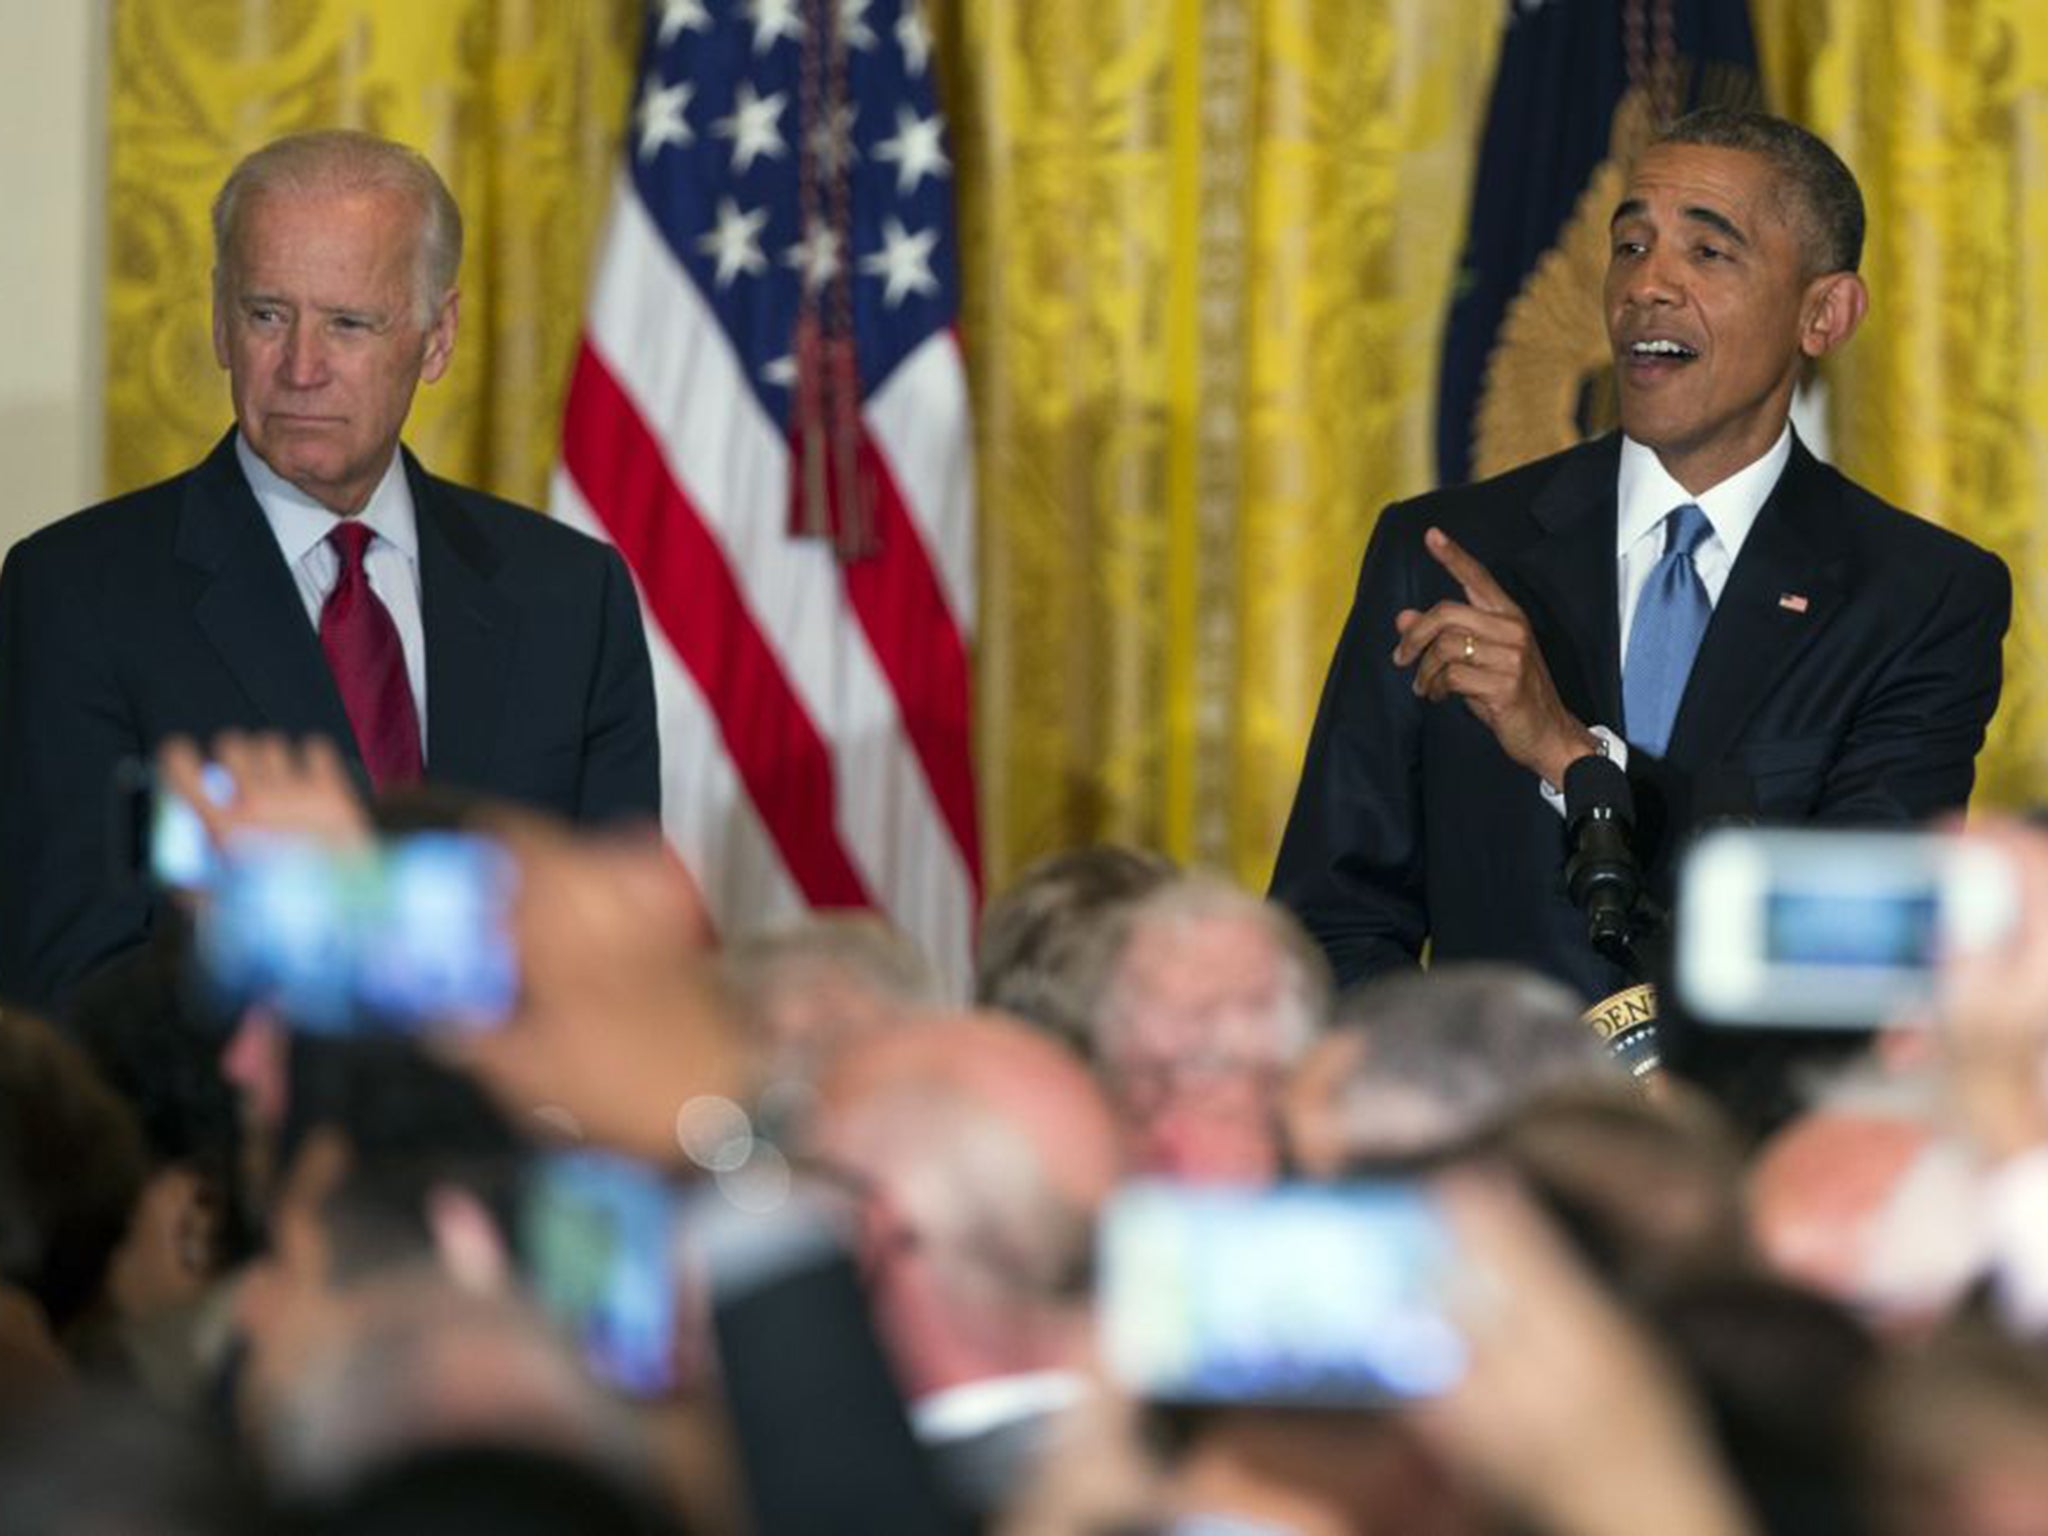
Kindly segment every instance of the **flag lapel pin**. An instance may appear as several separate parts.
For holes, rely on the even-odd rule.
[[[1809,598],[1802,593],[1782,593],[1778,599],[1778,607],[1796,614],[1805,614],[1809,608]]]

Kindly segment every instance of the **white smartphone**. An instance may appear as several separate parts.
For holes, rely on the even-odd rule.
[[[1994,849],[1949,835],[1923,832],[1728,828],[1708,833],[1692,848],[1681,869],[1675,908],[1674,979],[1681,1006],[1701,1022],[1718,1025],[1871,1028],[1931,1002],[1940,958],[1953,950],[1994,945],[2011,932],[2020,912],[2016,874]]]

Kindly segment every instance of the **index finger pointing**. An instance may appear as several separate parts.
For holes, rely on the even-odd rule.
[[[1433,527],[1425,532],[1425,545],[1429,552],[1462,586],[1470,603],[1483,611],[1500,613],[1516,611],[1516,606],[1494,579],[1484,565],[1440,529]]]

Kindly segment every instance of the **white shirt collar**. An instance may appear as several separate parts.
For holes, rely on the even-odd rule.
[[[1654,450],[1624,435],[1619,468],[1616,556],[1623,556],[1676,507],[1689,503],[1698,504],[1732,563],[1791,457],[1792,435],[1789,420],[1766,454],[1695,497],[1669,474]]]
[[[238,461],[289,566],[296,567],[310,551],[321,545],[343,519],[303,491],[281,477],[258,456],[238,431],[234,440]],[[401,453],[394,452],[393,459],[357,519],[416,563],[419,551],[415,513]]]
[[[1086,1379],[1071,1371],[1049,1370],[987,1378],[932,1392],[910,1405],[910,1417],[916,1437],[925,1444],[940,1444],[963,1440],[1030,1417],[1066,1411],[1079,1403],[1090,1391]]]

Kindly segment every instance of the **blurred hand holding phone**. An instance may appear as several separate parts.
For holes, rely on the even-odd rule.
[[[227,806],[235,794],[233,776],[217,762],[203,762],[194,767],[196,793],[181,792],[145,763],[127,759],[117,768],[115,814],[120,830],[112,845],[123,851],[124,876],[172,893],[199,894],[210,888],[219,869],[220,853],[196,802],[200,801],[214,808]]]
[[[1929,1021],[1935,1026],[1922,1054],[1937,1062],[1957,1124],[1993,1164],[2048,1146],[2048,828],[2009,818],[1974,819],[1962,838],[1982,855],[2002,861],[2017,889],[2017,915],[2004,941],[1958,950],[1945,957]]]
[[[1464,1259],[1450,1302],[1466,1343],[1467,1370],[1446,1391],[1413,1404],[1406,1417],[1451,1467],[1481,1483],[1537,1528],[1590,1536],[1635,1536],[1652,1529],[1666,1536],[1750,1536],[1755,1529],[1712,1444],[1704,1412],[1671,1359],[1595,1276],[1550,1219],[1509,1179],[1462,1172],[1432,1184],[1437,1209]]]
[[[516,1027],[444,1043],[517,1116],[544,1102],[569,1115],[589,1140],[659,1161],[675,1156],[677,1109],[700,1094],[747,1100],[756,1082],[751,1040],[736,1025],[717,980],[703,904],[684,866],[652,828],[643,834],[581,834],[537,820],[504,827],[501,839],[520,871],[510,919],[523,975]]]

